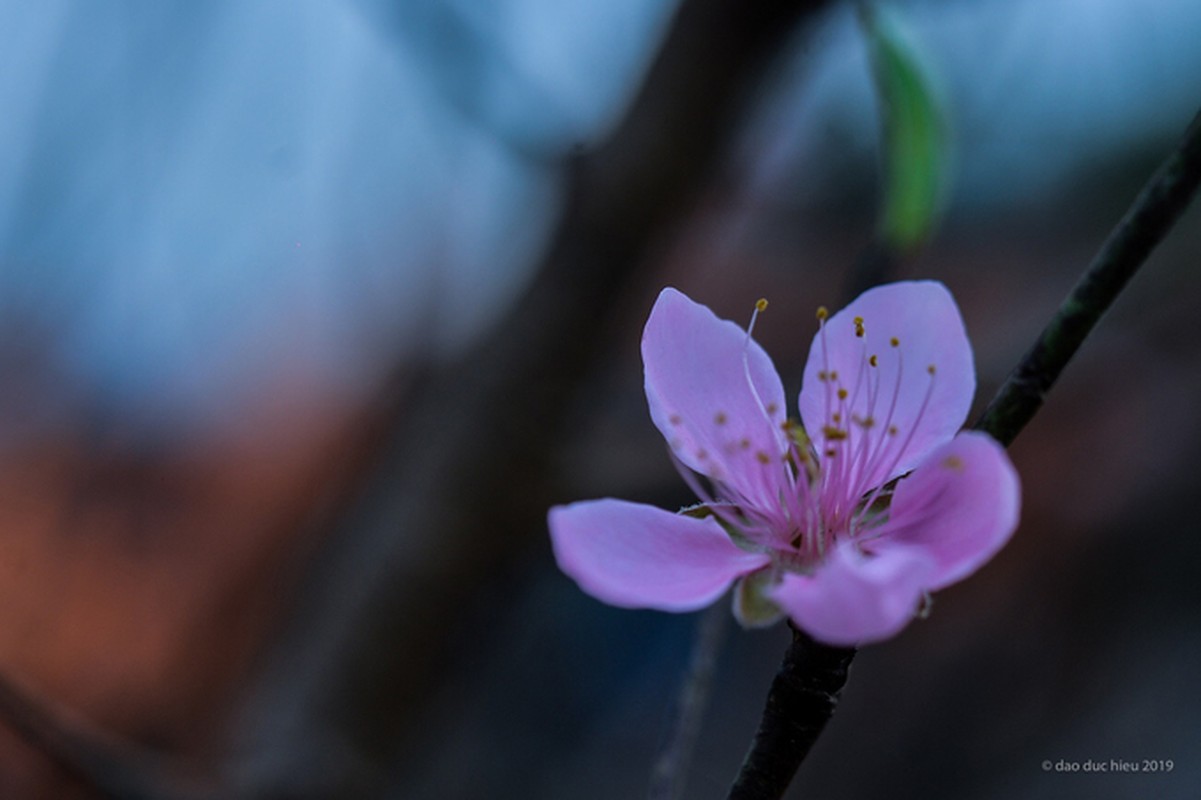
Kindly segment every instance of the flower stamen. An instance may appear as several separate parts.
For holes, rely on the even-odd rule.
[[[774,403],[765,405],[753,380],[750,368],[749,357],[753,329],[760,313],[764,312],[769,304],[766,298],[761,298],[756,301],[745,335],[742,356],[742,363],[745,382],[759,411],[767,422],[779,450],[785,450],[786,446],[772,422],[772,416],[778,410]]]
[[[910,425],[906,435],[894,454],[890,463],[881,480],[886,480],[888,475],[893,473],[912,440],[929,405],[933,392],[936,380],[936,365],[931,364],[927,366],[927,373],[930,377],[921,403],[915,416]],[[857,524],[861,523],[867,512],[888,483],[882,483],[874,489],[865,502],[856,518]],[[895,426],[889,426],[890,434]]]

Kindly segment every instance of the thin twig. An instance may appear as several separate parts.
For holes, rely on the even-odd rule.
[[[3,724],[55,764],[61,773],[78,781],[100,797],[116,800],[180,800],[185,797],[202,797],[199,793],[171,788],[164,761],[132,744],[118,741],[112,735],[88,729],[82,720],[71,719],[65,710],[40,701],[5,675],[0,674],[0,718]]]
[[[1046,393],[1102,315],[1189,205],[1201,182],[1201,112],[1188,127],[1180,145],[1155,172],[1027,354],[1021,360],[975,426],[1008,446],[1039,409]],[[825,646],[794,630],[793,639],[771,688],[758,731],[727,800],[778,800],[831,716],[855,651]]]
[[[647,800],[678,800],[683,795],[691,759],[709,697],[716,658],[728,627],[730,612],[725,603],[714,603],[699,618],[686,672],[676,702],[672,724],[653,769]]]
[[[1201,181],[1201,116],[1200,112],[1189,126],[1180,145],[1153,175],[1033,345],[1010,375],[974,427],[987,432],[1007,446],[1041,407],[1047,392],[1090,332],[1118,295],[1187,208]]]

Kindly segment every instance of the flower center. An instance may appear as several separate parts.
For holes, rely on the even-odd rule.
[[[822,306],[817,311],[821,367],[816,374],[824,397],[824,412],[818,445],[811,456],[819,463],[818,475],[813,481],[815,500],[821,511],[823,541],[816,545],[820,551],[835,537],[848,536],[854,539],[865,528],[873,527],[885,518],[889,493],[889,478],[893,476],[929,406],[937,377],[936,364],[916,367],[925,374],[924,382],[913,376],[914,365],[906,363],[903,344],[897,336],[868,337],[869,321],[858,315],[849,320],[854,334],[849,354],[846,337],[840,337],[839,364],[852,364],[849,376],[832,367],[830,335],[827,330],[828,311]],[[899,410],[912,405],[902,403],[902,392],[913,392],[915,385],[922,394],[915,411],[903,417]]]
[[[822,402],[820,424],[809,432],[797,420],[783,419],[775,403],[764,403],[752,377],[749,356],[753,327],[768,301],[758,300],[746,330],[742,377],[761,416],[777,440],[769,452],[766,442],[737,437],[731,429],[737,427],[726,409],[714,409],[710,422],[719,432],[711,441],[722,442],[727,471],[737,468],[748,481],[734,480],[715,463],[707,470],[713,489],[709,492],[694,473],[677,460],[679,471],[706,507],[736,539],[771,552],[779,568],[806,572],[822,560],[838,540],[869,541],[863,534],[887,520],[892,478],[927,410],[937,378],[936,364],[917,366],[906,362],[904,345],[898,337],[872,329],[872,320],[857,316],[849,320],[853,337],[833,337],[827,332],[829,313],[823,306],[817,310],[819,370],[815,373]],[[709,452],[694,453],[701,462],[711,461]]]

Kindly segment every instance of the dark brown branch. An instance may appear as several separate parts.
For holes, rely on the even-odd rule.
[[[647,262],[648,250],[680,219],[710,175],[766,68],[806,17],[831,4],[826,0],[763,0],[751,3],[693,0],[685,2],[633,108],[607,144],[575,162],[563,221],[532,287],[480,348],[458,363],[432,370],[420,393],[407,406],[374,480],[304,578],[298,603],[251,696],[245,718],[238,722],[242,750],[258,758],[231,767],[240,785],[254,796],[354,795],[373,791],[434,682],[447,619],[518,543],[544,531],[544,511],[553,499],[550,457],[567,404],[599,353],[598,332]]]
[[[1181,144],[1155,172],[1054,317],[1002,387],[975,427],[989,433],[1008,446],[1041,406],[1046,393],[1101,316],[1186,209],[1201,182],[1201,113],[1189,125]],[[855,651],[825,646],[796,631],[771,689],[758,732],[729,796],[730,800],[779,800],[832,713]]]
[[[201,796],[170,788],[164,762],[132,744],[119,742],[112,737],[91,729],[48,704],[40,702],[5,676],[0,675],[0,721],[23,740],[52,762],[64,775],[76,780],[100,797],[116,800],[182,800],[186,797]]]
[[[1200,112],[1188,127],[1180,145],[1155,172],[1033,345],[1010,375],[974,427],[987,432],[1007,446],[1037,412],[1050,388],[1101,317],[1188,207],[1201,181],[1201,116]]]
[[[761,720],[750,749],[728,796],[729,800],[759,800],[782,797],[797,770],[834,712],[841,691],[846,681],[850,664],[856,652],[853,648],[833,647],[817,642],[794,626],[791,642],[781,666],[771,685]]]

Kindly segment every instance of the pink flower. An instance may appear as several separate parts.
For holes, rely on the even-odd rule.
[[[799,400],[800,424],[786,418],[783,386],[766,352],[745,331],[671,288],[660,293],[641,339],[650,414],[702,503],[676,514],[650,506],[608,498],[551,508],[548,521],[558,566],[592,596],[616,606],[688,612],[715,601],[736,581],[735,613],[745,625],[765,624],[785,615],[815,638],[838,646],[892,637],[914,617],[927,594],[965,578],[991,558],[1009,539],[1018,522],[1019,480],[1003,448],[984,433],[961,431],[975,388],[972,353],[958,309],[943,284],[928,281],[895,283],[869,290],[832,318],[819,308],[820,329],[811,346]],[[708,478],[707,489],[692,473]]]

